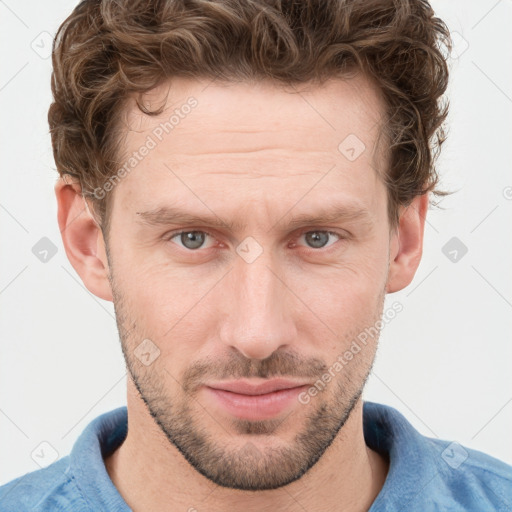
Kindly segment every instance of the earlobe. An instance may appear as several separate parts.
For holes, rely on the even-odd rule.
[[[68,176],[59,178],[55,186],[55,190],[58,206],[58,222],[65,250],[70,263],[79,275],[87,289],[95,295],[105,300],[112,301],[112,294],[108,275],[109,271],[103,236],[101,229],[92,215],[81,192],[80,184]]]
[[[399,224],[391,238],[390,249],[390,265],[386,292],[391,293],[396,292],[401,290],[410,284],[413,279],[421,260],[423,245],[424,225],[428,207],[428,193],[420,196],[415,197],[408,207],[402,209],[400,216]]]

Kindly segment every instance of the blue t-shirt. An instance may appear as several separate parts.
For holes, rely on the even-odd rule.
[[[416,512],[443,511],[512,512],[512,467],[484,453],[453,443],[423,436],[394,408],[365,401],[363,411],[364,436],[367,446],[388,457],[390,462],[389,471],[384,485],[369,512],[393,511]],[[102,459],[122,444],[127,432],[127,407],[121,407],[96,418],[87,426],[74,445],[71,453],[45,468],[28,473],[0,487],[0,512],[92,512],[107,511],[126,512],[131,510],[125,502],[110,479]]]

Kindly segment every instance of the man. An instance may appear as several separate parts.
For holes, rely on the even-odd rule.
[[[55,187],[59,210],[58,219],[67,256],[88,289],[97,296],[113,302],[128,373],[127,406],[98,417],[84,430],[70,454],[47,468],[21,477],[0,488],[1,511],[240,511],[511,510],[512,468],[488,455],[421,436],[397,410],[361,400],[375,355],[385,296],[409,285],[420,262],[429,193],[440,194],[433,158],[443,141],[446,109],[441,100],[449,78],[442,48],[449,48],[448,31],[425,1],[226,1],[85,1],[81,2],[59,29],[54,45],[50,125],[55,158],[60,177]]]

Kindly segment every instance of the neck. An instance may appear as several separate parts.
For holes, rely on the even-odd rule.
[[[254,512],[281,510],[288,512],[297,512],[321,510],[326,512],[343,510],[347,512],[368,510],[382,488],[387,474],[388,464],[384,458],[366,446],[363,435],[362,400],[358,402],[344,426],[334,441],[315,465],[300,479],[281,488],[265,491],[241,491],[218,486],[196,471],[167,439],[149,414],[144,404],[133,389],[128,391],[128,434],[122,445],[104,461],[112,481],[125,501],[134,511],[151,510],[157,512],[175,510],[221,512],[239,511]]]

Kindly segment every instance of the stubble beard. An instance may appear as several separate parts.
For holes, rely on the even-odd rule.
[[[341,370],[340,375],[306,405],[296,405],[288,418],[252,421],[233,418],[228,425],[233,434],[229,435],[197,399],[195,390],[182,381],[180,386],[167,370],[154,363],[150,369],[144,367],[133,354],[133,350],[142,337],[136,333],[136,322],[129,324],[124,298],[117,290],[111,277],[117,323],[123,352],[128,372],[150,415],[171,444],[176,447],[193,468],[217,485],[238,490],[257,491],[276,489],[296,481],[312,468],[332,443],[349,418],[360,398],[372,368],[377,340],[374,347],[365,347],[372,355],[357,363],[353,361]],[[302,412],[302,407],[309,407],[301,429],[288,444],[277,442],[267,443],[270,437],[277,435],[282,424],[295,426],[293,414]],[[237,374],[238,377],[274,377],[280,373],[266,371],[270,366],[258,367],[260,363],[264,365],[265,361],[252,361],[251,368],[257,368],[254,372]],[[382,316],[384,301],[384,290],[373,315],[374,325]],[[172,397],[166,382],[175,382],[178,396]],[[221,438],[208,430],[208,423],[221,433]],[[294,374],[289,372],[280,374],[289,376]]]

